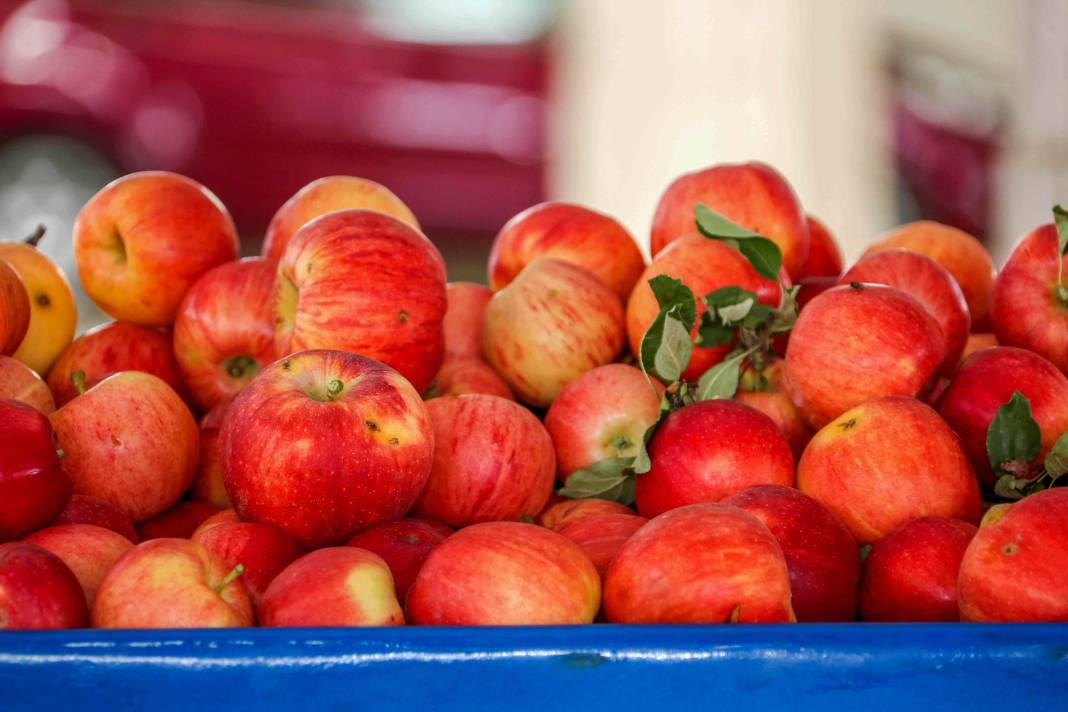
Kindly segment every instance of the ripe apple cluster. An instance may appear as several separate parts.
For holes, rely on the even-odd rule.
[[[292,626],[539,625],[606,623],[781,623],[831,621],[1068,621],[1068,357],[1067,212],[1026,235],[998,273],[979,240],[950,226],[921,221],[892,229],[847,270],[829,227],[805,212],[788,181],[770,165],[721,164],[676,178],[661,196],[652,221],[648,263],[633,236],[613,217],[566,201],[534,205],[500,228],[489,255],[486,285],[447,281],[446,262],[404,202],[381,184],[351,176],[328,176],[299,189],[270,220],[261,256],[239,259],[238,235],[223,202],[195,180],[168,172],[132,173],[102,188],[78,214],[73,237],[80,285],[113,321],[74,337],[75,299],[63,272],[35,249],[43,229],[21,243],[0,243],[0,629]]]

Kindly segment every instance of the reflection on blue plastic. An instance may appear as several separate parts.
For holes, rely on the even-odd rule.
[[[104,632],[0,633],[0,709],[135,709],[246,708],[471,710],[475,708],[550,711],[569,709],[721,709],[725,708],[813,710],[948,709],[1068,710],[1068,625],[855,625],[771,626],[605,626],[528,628],[274,629]]]

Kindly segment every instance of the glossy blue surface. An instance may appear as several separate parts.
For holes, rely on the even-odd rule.
[[[858,625],[589,627],[567,628],[254,629],[221,631],[176,631],[0,633],[0,710],[77,709],[231,709],[292,707],[305,709],[536,710],[662,709],[921,710],[939,709],[1068,710],[1068,625]]]

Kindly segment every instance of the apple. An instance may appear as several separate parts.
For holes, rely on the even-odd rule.
[[[432,400],[425,403],[433,430],[434,454],[430,477],[412,509],[413,514],[457,527],[488,521],[511,520],[537,515],[545,505],[552,490],[556,465],[552,441],[544,427],[530,411],[511,401],[488,395],[473,394]]]
[[[985,248],[976,238],[957,228],[931,221],[917,221],[898,227],[883,235],[879,241],[868,248],[865,255],[888,249],[903,248],[925,255],[937,263],[953,276],[960,287],[968,306],[971,322],[971,328],[977,331],[989,331],[991,301],[995,272],[993,263]]]
[[[60,558],[73,572],[83,591],[87,603],[91,608],[97,589],[105,574],[118,559],[134,546],[132,542],[114,531],[90,524],[58,524],[36,532],[25,538],[26,542],[42,547]]]
[[[192,285],[180,304],[174,323],[173,348],[180,371],[194,401],[205,411],[232,397],[245,386],[262,366],[275,360],[272,299],[274,290],[275,264],[262,258],[249,258],[239,261],[222,264],[206,272]]]
[[[0,497],[0,541],[18,538],[51,522],[66,506],[72,491],[71,480],[61,466],[53,431],[47,417],[29,405],[16,401],[0,399]]]
[[[395,594],[392,576],[386,562],[372,552],[353,547],[330,547],[311,552],[296,560],[275,577],[265,592],[257,609],[260,625],[268,627],[404,626],[404,614]]]
[[[536,523],[547,528],[557,531],[566,524],[588,518],[611,514],[635,515],[634,510],[617,502],[596,498],[572,499],[565,499],[551,503],[536,517]]]
[[[539,257],[551,257],[582,267],[615,292],[621,300],[626,300],[645,266],[644,258],[630,233],[616,219],[579,205],[560,202],[545,202],[527,209],[509,220],[495,237],[491,249],[488,266],[489,284],[494,291],[499,291],[508,285],[526,266]]]
[[[983,484],[992,488],[995,480],[986,448],[987,431],[998,409],[1010,400],[1017,390],[1029,400],[1032,416],[1039,426],[1041,433],[1041,448],[1037,459],[1039,463],[1061,434],[1068,430],[1068,379],[1051,363],[1037,354],[1018,348],[1000,346],[975,352],[962,362],[940,401],[939,413],[959,436],[964,449]]]
[[[98,497],[80,494],[73,494],[66,506],[55,519],[53,524],[86,524],[93,525],[108,529],[121,535],[132,543],[138,543],[138,537],[133,524],[129,517],[114,505]]]
[[[600,605],[601,586],[596,569],[579,547],[560,534],[535,525],[518,522],[486,522],[467,527],[452,535],[431,552],[408,592],[406,610],[409,622],[418,625],[572,625],[592,623]]]
[[[670,246],[657,255],[643,273],[631,294],[626,309],[626,328],[632,354],[639,354],[642,338],[659,313],[660,307],[648,282],[656,276],[665,275],[681,280],[698,297],[727,286],[735,286],[754,292],[762,303],[777,306],[780,299],[780,288],[776,282],[761,277],[740,253],[721,242],[695,234],[688,234],[672,242]],[[729,345],[694,348],[688,367],[681,374],[684,380],[696,380],[710,367],[721,361],[730,349]],[[698,301],[696,319],[691,335],[696,336],[704,306]],[[691,233],[693,220],[691,211]]]
[[[268,259],[275,261],[280,260],[293,235],[311,220],[331,212],[353,209],[373,210],[390,216],[418,230],[419,225],[413,213],[399,198],[384,186],[370,180],[352,176],[337,175],[320,178],[306,185],[284,203],[272,218],[265,235],[262,254]]]
[[[239,521],[231,508],[204,520],[191,536],[191,540],[215,554],[228,566],[242,565],[244,569],[241,579],[254,606],[258,607],[268,586],[281,571],[305,553],[293,538],[270,524]]]
[[[716,502],[744,488],[760,484],[794,485],[794,459],[789,445],[776,424],[766,415],[746,405],[730,400],[709,400],[686,406],[668,416],[660,425],[647,445],[652,469],[636,478],[636,502],[638,513],[650,518],[680,506],[704,502]]]
[[[443,330],[445,346],[446,361],[455,358],[483,358],[483,349],[482,326],[486,306],[493,295],[493,291],[483,285],[466,282],[451,282],[446,285],[447,308],[443,320]]]
[[[442,323],[446,308],[444,261],[434,245],[417,230],[390,216],[367,210],[348,210],[331,213],[309,223],[292,238],[279,263],[274,304],[276,352],[281,355],[308,349],[341,349],[376,359],[399,371],[421,393],[426,390],[440,366],[444,349]]]
[[[198,427],[200,444],[197,467],[189,492],[191,499],[212,505],[218,509],[229,509],[232,504],[223,482],[220,459],[220,431],[232,399],[228,399],[214,406],[200,421]]]
[[[84,594],[75,575],[59,557],[36,545],[24,542],[0,543],[0,630],[32,630],[78,628],[87,627],[88,613]]]
[[[958,597],[961,620],[979,622],[1068,622],[1068,529],[1064,526],[1068,518],[1068,489],[1057,488],[1038,492],[1014,504],[995,507],[987,515],[965,552],[961,564],[958,582]]]
[[[165,511],[140,523],[137,527],[140,542],[160,538],[190,538],[194,532],[204,521],[218,513],[220,509],[208,503],[193,501],[181,501]]]
[[[93,628],[209,628],[253,626],[253,609],[240,577],[241,569],[227,565],[217,556],[200,545],[186,539],[162,538],[143,542],[126,552],[106,573],[97,590],[90,616]]]
[[[874,253],[861,259],[840,278],[839,284],[864,283],[881,284],[896,288],[912,296],[927,309],[940,326],[945,340],[945,354],[942,367],[942,373],[953,373],[959,361],[970,331],[970,320],[967,304],[957,283],[947,271],[922,254],[903,249],[893,249]]]
[[[0,355],[9,355],[14,353],[19,346],[27,332],[30,319],[31,309],[27,291],[18,274],[5,260],[0,259]]]
[[[840,249],[827,227],[820,221],[812,215],[807,215],[807,224],[810,238],[808,255],[798,273],[797,278],[799,282],[805,279],[823,277],[837,277],[842,273],[843,261]]]
[[[892,287],[856,283],[833,288],[816,297],[802,310],[792,331],[786,357],[786,388],[808,426],[817,430],[849,409],[875,398],[894,395],[923,396],[934,386],[936,373],[945,358],[945,342],[941,329],[929,312],[912,296]]]
[[[25,287],[29,301],[30,316],[27,331],[13,355],[39,374],[45,374],[53,362],[74,337],[77,320],[77,310],[74,296],[63,270],[44,254],[36,249],[37,242],[45,235],[43,227],[24,242],[0,242],[0,261],[6,261],[18,274]]]
[[[173,321],[181,300],[188,288],[205,272],[217,265],[237,259],[239,251],[239,240],[233,221],[219,199],[201,184],[187,177],[163,171],[146,171],[127,175],[110,183],[93,196],[78,214],[74,227],[74,253],[80,282],[84,290],[103,311],[117,320],[158,327],[169,326]]]
[[[558,478],[564,483],[571,473],[601,460],[612,458],[626,458],[635,456],[647,430],[658,420],[663,386],[655,381],[653,386],[640,369],[625,364],[615,363],[598,367],[571,381],[559,394],[547,411],[544,423],[555,448]]]
[[[432,520],[413,518],[403,518],[394,521],[380,523],[361,532],[349,541],[348,545],[369,551],[381,557],[387,564],[394,580],[397,599],[403,602],[410,587],[426,559],[435,548],[452,534],[453,530],[444,524]]]
[[[593,564],[602,580],[609,566],[624,543],[648,522],[646,518],[632,514],[621,514],[615,513],[582,518],[569,521],[556,529],[558,533],[575,543],[587,556]]]
[[[761,373],[750,367],[746,367],[742,372],[739,381],[739,387],[733,399],[767,415],[777,426],[789,444],[795,460],[799,459],[812,434],[786,390],[784,383],[785,375],[784,362],[780,359],[773,359],[765,365]]]
[[[775,485],[765,485],[747,488],[723,500],[723,504],[738,507],[757,517],[768,529],[777,541],[784,555],[789,573],[792,595],[792,607],[799,622],[852,621],[855,617],[860,561],[856,545],[850,532],[833,513],[817,501],[793,488]]]
[[[12,357],[0,355],[0,399],[20,401],[47,415],[55,410],[55,403],[52,395],[47,385],[37,373],[28,366]]]
[[[804,309],[806,305],[816,297],[829,289],[838,285],[838,276],[833,277],[814,277],[804,278],[798,281],[799,290],[796,296],[799,311]],[[789,334],[781,335],[782,336],[789,336]]]
[[[972,333],[968,336],[959,364],[972,354],[978,351],[995,347],[999,345],[995,335],[991,333]]]
[[[808,257],[810,242],[807,219],[794,192],[784,177],[769,165],[757,162],[741,164],[722,164],[681,176],[670,185],[659,200],[653,220],[651,235],[651,253],[655,257],[672,241],[693,231],[695,206],[702,203],[743,227],[758,233],[774,241],[780,247],[786,272],[792,277],[797,275]]]
[[[993,292],[991,318],[998,343],[1030,350],[1049,360],[1063,372],[1068,372],[1068,299],[1061,298],[1058,293],[1058,270],[1067,259],[1060,255],[1057,231],[1052,223],[1033,230],[1022,238],[1003,265],[997,277]]]
[[[469,394],[487,394],[514,401],[514,396],[507,385],[487,363],[476,357],[447,356],[424,397],[428,399],[446,396],[455,396]]]
[[[931,516],[958,518],[968,522],[977,522],[980,514],[980,498],[977,478],[955,434],[931,407],[915,399],[901,396],[891,396],[870,401],[845,412],[815,434],[798,463],[796,487],[824,505],[845,524],[860,545],[878,542],[908,520]]]
[[[73,373],[82,372],[85,388],[90,388],[109,376],[122,371],[139,371],[152,374],[165,382],[180,395],[184,396],[186,391],[172,347],[170,334],[158,329],[121,322],[112,322],[91,329],[74,340],[59,356],[48,373],[46,380],[58,406],[63,406],[78,395],[79,391],[72,380]]]
[[[199,447],[196,421],[185,404],[169,385],[151,374],[134,371],[126,371],[112,375],[51,414],[50,419],[65,455],[63,463],[73,482],[75,492],[101,497],[120,509],[135,522],[142,522],[174,505],[190,484],[195,470]]]
[[[309,549],[345,542],[361,529],[402,516],[410,508],[428,480],[434,455],[433,431],[426,407],[410,383],[390,367],[366,357],[341,351],[313,350],[287,356],[264,368],[232,402],[220,432],[220,458],[224,485],[241,519],[273,524]]]
[[[965,551],[977,530],[974,525],[957,519],[930,517],[911,520],[874,545],[864,562],[860,593],[860,618],[865,621],[934,622],[938,621],[953,622],[959,619],[957,594],[958,574]]]
[[[761,623],[793,621],[789,572],[781,548],[766,526],[754,516],[738,508],[716,503],[702,503],[673,509],[651,520],[625,542],[610,565],[604,579],[604,611],[606,619],[613,623]]]
[[[489,363],[522,402],[537,407],[547,407],[568,383],[589,370],[613,361],[622,349],[624,338],[624,318],[622,305],[617,295],[585,270],[570,263],[543,256],[528,264],[513,281],[495,294],[486,307],[483,328],[484,352]]]

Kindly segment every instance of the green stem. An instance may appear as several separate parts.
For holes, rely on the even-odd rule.
[[[86,393],[85,376],[84,371],[79,370],[71,373],[70,376],[71,383],[79,395]]]
[[[214,589],[216,593],[221,595],[224,589],[244,573],[245,567],[241,564],[237,564]]]
[[[342,381],[337,379],[329,381],[326,388],[329,400],[333,400],[342,392],[344,385]]]

